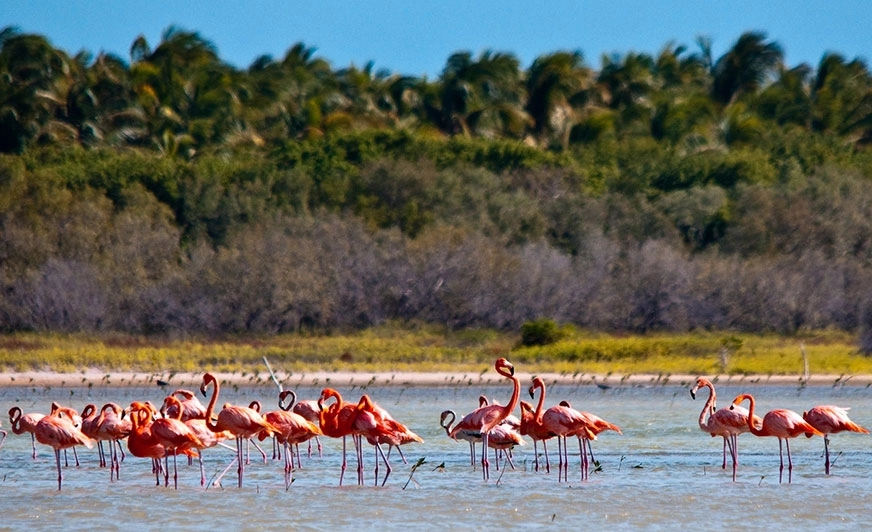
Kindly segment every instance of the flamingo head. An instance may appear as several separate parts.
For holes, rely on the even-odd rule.
[[[497,372],[502,373],[500,370],[506,370],[510,376],[514,376],[514,368],[512,364],[505,358],[501,357],[501,358],[497,359],[495,363],[495,368]]]

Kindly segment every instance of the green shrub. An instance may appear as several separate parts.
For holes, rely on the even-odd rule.
[[[566,331],[560,328],[553,320],[546,318],[540,318],[535,320],[526,322],[521,326],[521,346],[539,346],[552,344],[557,342],[566,337]]]

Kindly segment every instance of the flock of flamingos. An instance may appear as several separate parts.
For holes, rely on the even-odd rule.
[[[193,392],[179,389],[164,399],[160,409],[149,401],[134,401],[125,409],[111,402],[98,409],[91,403],[80,412],[53,402],[50,414],[24,413],[16,406],[8,411],[14,434],[31,434],[34,459],[37,455],[36,442],[54,448],[59,491],[62,486],[61,454],[80,445],[90,448],[97,444],[101,467],[110,467],[110,480],[119,479],[120,464],[125,455],[121,442],[126,439],[128,452],[135,457],[151,459],[156,482],[168,486],[171,457],[174,487],[178,484],[177,455],[199,460],[201,485],[207,485],[200,451],[219,445],[232,448],[223,441],[236,440],[236,457],[211,484],[216,484],[235,463],[239,484],[242,488],[249,441],[266,457],[266,453],[255,443],[273,437],[274,457],[283,456],[285,488],[290,488],[294,468],[301,467],[299,445],[308,442],[310,455],[314,440],[320,453],[320,436],[342,438],[341,486],[347,465],[346,438],[350,436],[356,453],[358,484],[364,484],[363,439],[373,446],[376,452],[375,481],[378,485],[380,461],[385,467],[383,486],[391,472],[389,454],[395,447],[405,463],[401,445],[424,441],[364,394],[357,403],[344,401],[336,389],[324,388],[318,400],[297,401],[294,391],[280,391],[277,410],[262,413],[257,400],[246,406],[226,404],[215,413],[221,386],[213,375],[205,373],[199,391],[205,396],[213,389],[205,408]],[[491,403],[482,395],[479,407],[459,420],[452,410],[441,412],[440,423],[450,438],[469,442],[471,466],[476,464],[475,444],[481,444],[480,462],[484,481],[489,480],[489,449],[493,449],[498,469],[500,456],[511,465],[511,450],[527,436],[534,441],[535,471],[540,470],[538,444],[542,443],[546,471],[551,472],[546,441],[556,437],[558,444],[558,481],[568,481],[568,437],[577,438],[582,482],[588,478],[590,463],[594,461],[590,443],[604,430],[621,431],[619,427],[591,413],[577,410],[565,401],[544,410],[546,388],[543,379],[535,377],[528,391],[532,400],[539,392],[536,406],[521,400],[521,384],[511,363],[502,357],[495,361],[495,371],[512,382],[512,394],[506,405]],[[845,431],[870,433],[849,419],[846,408],[827,405],[817,406],[802,414],[781,408],[767,412],[762,418],[754,414],[755,400],[749,393],[737,396],[728,407],[717,408],[714,384],[700,377],[689,392],[695,398],[699,389],[708,388],[710,394],[699,416],[699,428],[713,436],[724,438],[723,469],[728,449],[732,462],[732,477],[735,482],[738,463],[738,435],[747,431],[756,436],[775,436],[779,441],[781,483],[784,469],[783,447],[787,447],[788,483],[793,479],[789,440],[799,436],[824,436],[826,474],[830,473],[829,434]],[[8,433],[0,430],[0,449]],[[521,419],[512,414],[520,405]],[[103,450],[103,441],[108,443],[108,453]],[[749,401],[747,410],[740,404]]]

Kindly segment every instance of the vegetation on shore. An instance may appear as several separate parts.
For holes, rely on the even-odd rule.
[[[320,371],[385,372],[448,372],[477,373],[488,369],[496,357],[507,356],[527,372],[572,375],[596,374],[617,377],[645,374],[760,375],[804,375],[806,358],[810,375],[872,375],[872,359],[858,354],[853,336],[837,331],[817,331],[788,336],[704,332],[681,334],[614,335],[570,330],[563,339],[549,345],[521,346],[519,335],[489,330],[449,331],[432,327],[409,328],[386,326],[356,332],[328,336],[282,335],[263,337],[228,337],[221,340],[173,340],[115,334],[104,337],[77,335],[41,335],[25,333],[0,336],[0,367],[9,372],[44,371],[75,373],[85,370],[151,372],[193,372],[206,371],[264,373],[263,357],[267,358],[274,370],[296,374]]]
[[[227,368],[261,356],[261,344],[282,364],[340,367],[344,364],[452,368],[491,351],[508,352],[521,325],[540,318],[617,336],[574,333],[555,343],[515,350],[512,355],[561,371],[624,371],[710,370],[722,361],[717,333],[697,356],[661,338],[704,337],[687,331],[734,331],[741,344],[727,342],[725,371],[792,372],[794,345],[757,369],[742,357],[759,351],[753,341],[776,333],[799,339],[808,330],[840,330],[872,353],[872,75],[864,61],[827,52],[817,65],[785,65],[783,49],[760,32],[746,32],[719,58],[705,38],[690,47],[667,42],[657,55],[631,52],[603,57],[598,71],[578,51],[558,50],[523,66],[511,52],[456,52],[437,79],[418,79],[356,66],[336,69],[300,42],[282,58],[262,57],[243,70],[224,64],[214,46],[198,33],[170,27],[158,44],[135,38],[128,58],[59,51],[46,37],[0,29],[0,329],[7,343],[36,346],[6,352],[8,367],[80,368],[95,365],[186,369],[195,363]],[[830,353],[809,365],[840,359],[830,371],[851,371],[854,358]],[[427,323],[409,339],[384,324]],[[162,342],[160,338],[236,338],[232,341]],[[55,349],[49,337],[82,346]]]

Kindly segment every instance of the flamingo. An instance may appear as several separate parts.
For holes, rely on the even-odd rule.
[[[64,415],[69,419],[76,428],[81,429],[82,423],[82,417],[80,416],[78,411],[73,408],[61,405],[55,401],[51,403],[50,415]],[[80,467],[80,464],[75,446],[72,447],[76,467]],[[65,466],[69,466],[67,459],[66,449],[64,449]]]
[[[292,412],[302,416],[307,420],[317,425],[320,421],[318,404],[316,400],[302,400],[298,401],[294,392],[292,400],[287,407],[279,405],[286,410],[290,408]],[[315,436],[314,439],[316,443],[319,457],[322,457],[322,445],[319,436]],[[311,458],[312,448],[311,438],[308,442],[308,457]]]
[[[285,410],[284,401],[290,394],[295,397],[295,393],[289,389],[279,393],[279,410],[270,411],[263,415],[265,419],[280,430],[275,435],[277,440],[282,446],[284,450],[286,485],[286,489],[292,483],[293,459],[289,449],[323,433],[318,426],[298,414]],[[262,431],[258,436],[261,441],[267,437],[266,431]],[[297,452],[298,464],[301,468],[299,461],[299,452]]]
[[[534,377],[528,391],[531,398],[535,397],[535,390],[540,389],[540,395],[535,416],[535,423],[541,425],[544,431],[553,433],[558,439],[559,454],[561,442],[563,449],[560,455],[558,482],[562,472],[564,480],[568,480],[568,455],[566,437],[572,435],[576,436],[579,440],[581,468],[581,479],[586,480],[589,476],[589,469],[588,450],[593,460],[590,442],[603,432],[609,430],[622,434],[621,429],[616,425],[611,423],[592,413],[577,410],[571,407],[568,402],[551,407],[543,413],[542,409],[546,392],[545,381],[540,377]]]
[[[164,402],[164,413],[167,417],[179,419],[184,422],[190,419],[205,419],[206,407],[203,405],[192,391],[184,389],[177,389],[170,396],[177,396],[178,403],[170,402],[171,403]]]
[[[455,422],[456,418],[455,412],[451,410],[445,410],[440,415],[440,425],[446,432],[447,436],[455,440],[460,439],[468,442],[470,450],[470,462],[474,469],[475,466],[475,444],[481,442],[481,433],[475,430],[462,430],[452,435],[451,425]]]
[[[489,448],[493,449],[495,455],[496,469],[499,470],[499,453],[501,452],[511,467],[515,469],[511,454],[512,449],[519,445],[525,445],[525,441],[519,431],[507,423],[502,423],[493,428],[488,439],[488,444]]]
[[[121,418],[122,410],[120,406],[112,402],[104,404],[98,416],[93,422],[93,437],[98,443],[98,449],[101,441],[105,440],[109,442],[110,452],[110,480],[120,478],[120,463],[123,459],[123,452],[120,441],[128,436],[132,428],[131,420]],[[117,448],[121,451],[122,455],[119,460]],[[103,467],[105,467],[105,458],[103,458]],[[83,429],[86,422],[83,421]]]
[[[98,412],[95,404],[89,402],[82,410],[80,416],[82,419],[80,430],[89,437],[97,441],[97,445],[99,461],[99,467],[106,467],[106,462],[102,442],[97,436],[97,427],[96,423],[98,418]]]
[[[520,380],[514,376],[514,366],[504,358],[498,358],[494,366],[497,373],[511,380],[513,384],[513,390],[508,404],[504,406],[494,404],[480,407],[461,419],[452,430],[450,436],[454,437],[462,431],[479,431],[482,436],[482,460],[483,478],[486,482],[489,478],[489,470],[488,453],[489,445],[488,440],[490,432],[515,410],[518,404],[520,396]]]
[[[234,451],[235,449],[222,443],[223,440],[234,438],[233,434],[227,431],[219,432],[214,432],[208,429],[205,419],[197,418],[191,418],[183,421],[194,434],[195,434],[202,444],[201,446],[196,446],[201,477],[200,484],[204,487],[206,482],[205,471],[202,455],[204,449],[213,447],[220,445]],[[181,401],[176,397],[177,393],[176,394],[165,397],[161,410],[167,417],[172,417],[180,421],[183,415],[184,407]],[[174,412],[174,415],[165,414],[170,411]]]
[[[392,470],[388,458],[380,447],[382,443],[397,447],[404,462],[407,463],[399,450],[401,445],[414,442],[423,443],[423,439],[401,423],[397,422],[385,409],[375,404],[368,395],[364,394],[360,399],[357,407],[358,411],[353,424],[354,431],[367,439],[368,443],[373,445],[385,464],[386,472],[382,485],[383,487]],[[376,457],[375,472],[375,481],[377,484],[378,474],[378,457]],[[362,464],[362,448],[358,447],[359,458]]]
[[[849,408],[829,405],[818,405],[802,414],[803,419],[822,433],[823,433],[825,446],[825,473],[829,476],[831,463],[829,456],[829,434],[847,431],[868,434],[868,430],[850,420],[847,414]],[[813,433],[806,433],[806,437],[812,437]]]
[[[34,429],[34,436],[39,443],[50,446],[54,449],[58,473],[58,490],[62,490],[62,482],[63,478],[60,459],[60,453],[61,449],[73,448],[77,445],[84,445],[89,448],[93,447],[94,441],[79,430],[65,412],[59,411],[55,414],[45,416],[39,421]]]
[[[141,458],[150,458],[152,462],[152,468],[156,478],[156,485],[160,485],[160,474],[161,468],[160,459],[166,456],[166,448],[156,440],[151,430],[152,417],[157,413],[151,404],[145,402],[134,401],[122,415],[129,413],[131,424],[131,430],[127,439],[128,450],[133,456]],[[167,476],[164,483],[168,483],[168,472],[165,472]]]
[[[23,414],[21,408],[16,406],[11,408],[8,412],[10,420],[11,428],[14,434],[19,435],[26,433],[31,434],[32,446],[32,458],[36,459],[37,456],[36,443],[34,432],[35,427],[45,414],[33,413]]]
[[[796,412],[785,409],[777,409],[767,412],[762,419],[761,427],[757,428],[753,423],[755,404],[755,398],[750,394],[741,394],[733,400],[730,409],[747,399],[749,403],[748,426],[751,433],[758,437],[773,436],[778,438],[779,443],[780,469],[779,482],[782,482],[784,465],[783,461],[782,440],[784,440],[787,452],[789,473],[788,482],[792,482],[792,461],[789,446],[789,439],[794,438],[804,433],[823,436],[822,432],[807,422]]]
[[[542,427],[541,423],[536,421],[536,416],[532,405],[526,401],[520,401],[521,417],[520,434],[530,436],[534,443],[534,466],[536,471],[539,471],[539,459],[537,447],[538,442],[542,441],[545,460],[545,468],[546,472],[550,473],[550,462],[545,441],[555,435]]]
[[[230,431],[236,437],[237,449],[237,458],[238,486],[242,487],[244,471],[243,448],[244,440],[249,439],[265,429],[271,434],[277,433],[278,429],[262,417],[259,413],[248,407],[226,404],[218,414],[217,419],[213,420],[214,407],[220,392],[220,386],[216,378],[211,373],[205,373],[200,390],[205,398],[209,385],[213,385],[213,392],[207,407],[205,417],[207,427],[214,432]]]
[[[177,418],[164,417],[153,420],[151,424],[151,432],[156,443],[164,447],[165,468],[167,473],[165,485],[168,485],[168,465],[169,455],[172,454],[174,463],[174,488],[178,488],[177,458],[177,454],[191,449],[200,448],[205,446],[188,425]]]
[[[2,435],[2,437],[0,437],[0,449],[2,449],[3,444],[8,435],[8,432],[4,430],[0,429],[0,435]],[[0,424],[0,427],[2,427],[2,424]]]
[[[713,437],[722,435],[723,441],[723,458],[722,469],[726,468],[726,451],[729,446],[732,463],[732,480],[736,481],[738,461],[737,436],[742,433],[748,432],[748,412],[744,407],[738,406],[734,408],[716,408],[716,393],[714,385],[707,379],[700,377],[690,391],[690,395],[694,400],[699,389],[704,388],[709,388],[709,397],[702,409],[698,422],[700,429]],[[755,417],[754,424],[759,425],[762,421],[759,417]]]
[[[344,474],[347,468],[347,456],[346,437],[350,435],[355,447],[355,454],[359,457],[359,436],[354,433],[353,424],[358,412],[357,405],[343,400],[339,392],[331,388],[323,389],[317,402],[319,409],[319,422],[322,433],[329,437],[342,438],[342,454],[343,454],[339,484],[342,485]],[[362,463],[358,462],[358,484],[363,485]],[[329,404],[325,404],[332,399],[334,401]]]

